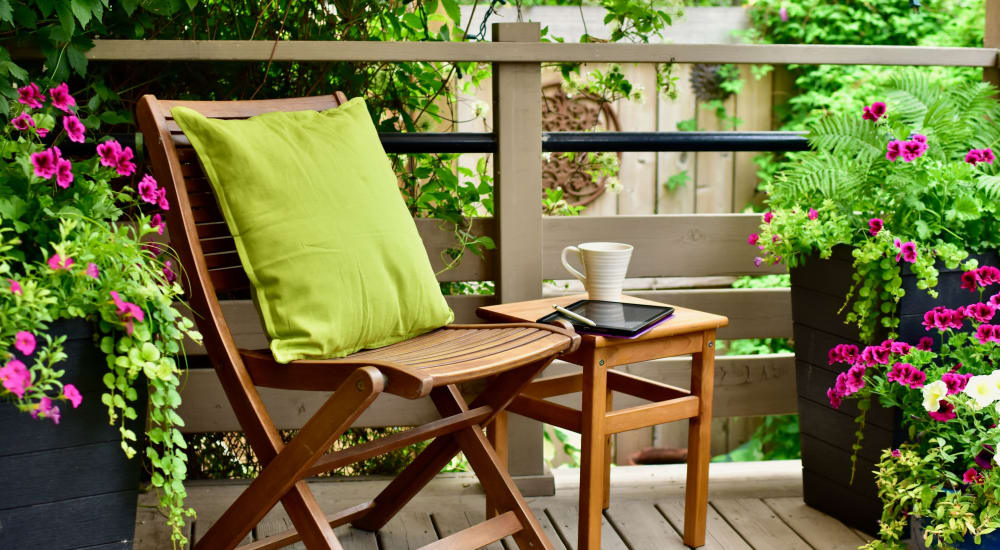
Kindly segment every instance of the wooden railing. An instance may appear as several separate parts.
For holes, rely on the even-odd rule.
[[[746,237],[757,225],[759,216],[738,214],[624,216],[576,218],[543,218],[538,205],[541,192],[541,129],[540,80],[542,62],[673,62],[928,65],[984,67],[985,77],[996,82],[1000,39],[1000,0],[987,0],[986,48],[940,48],[873,46],[566,44],[539,43],[539,26],[529,22],[496,25],[493,43],[461,43],[150,41],[97,40],[87,57],[94,61],[142,60],[235,61],[468,61],[493,62],[493,123],[497,144],[494,162],[495,218],[474,219],[473,233],[492,236],[499,246],[481,259],[468,253],[459,267],[441,274],[441,281],[496,281],[496,296],[454,296],[448,298],[459,322],[475,321],[474,308],[497,300],[514,301],[541,297],[543,279],[566,278],[558,259],[563,246],[593,240],[630,242],[635,248],[628,276],[736,276],[780,272],[780,268],[753,268],[754,248],[746,245]],[[715,416],[741,416],[795,412],[794,358],[789,354],[755,356],[726,356],[717,359]],[[714,289],[641,292],[637,294],[661,301],[727,315],[731,324],[719,333],[719,338],[791,337],[790,296],[786,289]],[[191,369],[184,391],[181,413],[190,432],[239,430],[212,369]],[[511,469],[516,475],[539,478],[544,474],[540,426],[528,421],[511,419]],[[273,390],[261,391],[279,428],[298,428],[326,396]],[[385,396],[357,422],[365,426],[396,424],[401,417],[420,423],[436,416],[431,405]],[[227,303],[223,308],[240,346],[261,348],[267,344],[253,305],[248,300]],[[625,370],[680,386],[689,379],[685,359],[673,359],[628,366]],[[422,219],[417,222],[433,264],[440,268],[440,251],[455,244],[450,232],[437,221]],[[202,350],[190,346],[189,353],[196,357]],[[32,52],[15,52],[15,56],[30,57]],[[543,484],[527,491],[546,491]],[[624,398],[617,406],[630,406]]]

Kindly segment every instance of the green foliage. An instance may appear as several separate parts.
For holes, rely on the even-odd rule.
[[[762,422],[748,441],[728,453],[713,457],[711,462],[730,462],[797,459],[801,457],[799,438],[799,424],[798,415],[770,415],[762,418]]]
[[[668,177],[666,181],[664,181],[663,185],[667,190],[668,192],[672,193],[681,188],[686,186],[692,179],[687,170],[683,170]]]

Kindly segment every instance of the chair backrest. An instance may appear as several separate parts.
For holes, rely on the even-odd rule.
[[[194,149],[169,112],[174,106],[186,106],[210,118],[241,119],[273,111],[326,110],[340,106],[348,100],[342,92],[326,96],[269,100],[227,101],[196,101],[162,100],[150,95],[142,96],[137,107],[137,119],[156,180],[166,189],[171,208],[165,213],[171,243],[185,271],[190,304],[195,313],[209,355],[216,367],[228,362],[243,371],[238,352],[219,305],[219,297],[249,290],[250,283],[241,265],[233,239],[216,201],[211,186],[202,169]]]

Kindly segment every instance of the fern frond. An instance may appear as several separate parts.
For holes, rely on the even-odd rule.
[[[817,201],[829,198],[845,204],[851,203],[862,190],[870,163],[840,156],[825,154],[805,158],[786,173],[783,180],[775,182],[772,195],[804,197]]]
[[[932,84],[926,76],[914,71],[901,71],[891,77],[886,87],[891,111],[899,114],[906,125],[916,127],[923,127],[925,117],[930,106],[941,101],[943,93],[940,88]]]
[[[1000,201],[1000,176],[986,175],[979,178],[977,182],[980,189],[986,198],[992,201]]]
[[[884,153],[884,147],[880,143],[875,125],[869,123],[854,114],[840,114],[821,119],[811,128],[808,138],[814,150],[821,151],[828,151],[836,155],[842,155],[867,159],[874,158]]]

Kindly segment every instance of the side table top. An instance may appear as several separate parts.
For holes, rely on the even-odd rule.
[[[675,306],[674,315],[645,334],[635,339],[627,339],[588,334],[581,334],[585,342],[596,348],[620,344],[626,342],[648,340],[718,328],[728,325],[728,317]],[[484,320],[496,322],[532,322],[552,312],[552,305],[567,306],[577,301],[588,298],[586,294],[571,295],[545,298],[534,300],[494,305],[477,308],[477,315]],[[670,305],[636,297],[623,295],[620,301],[633,303],[657,305]]]

